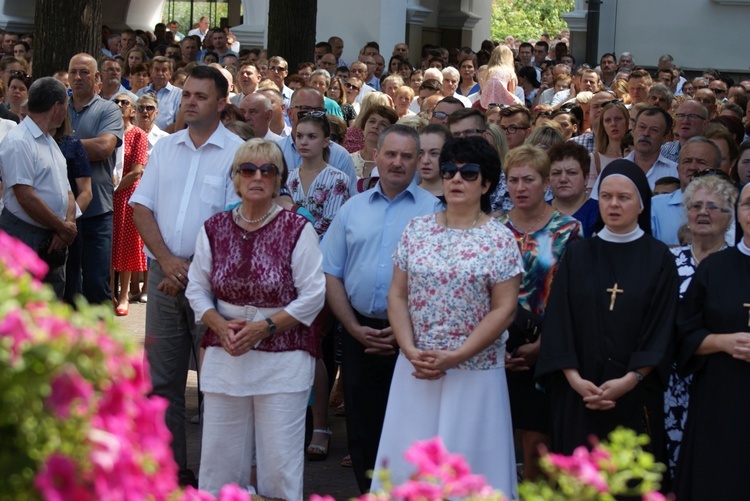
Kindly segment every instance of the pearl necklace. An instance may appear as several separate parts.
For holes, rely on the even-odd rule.
[[[244,217],[241,210],[241,206],[238,206],[235,210],[235,214],[243,221],[248,224],[256,224],[265,220],[270,216],[273,211],[274,205],[272,202],[267,213],[261,217],[257,219],[248,219]]]

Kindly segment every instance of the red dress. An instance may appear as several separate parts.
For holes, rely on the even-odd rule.
[[[146,257],[142,250],[143,242],[135,227],[133,219],[133,208],[128,205],[128,201],[135,190],[139,180],[129,187],[114,193],[112,267],[117,271],[147,271]],[[146,133],[140,128],[133,126],[124,135],[124,150],[123,177],[129,173],[134,164],[146,165],[147,160],[148,138]]]

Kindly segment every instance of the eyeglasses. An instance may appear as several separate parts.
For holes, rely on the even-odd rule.
[[[675,113],[675,118],[679,120],[706,120],[706,118],[696,114]]]
[[[350,83],[346,83],[345,86],[347,89],[354,90],[360,90],[360,87],[356,85]]]
[[[490,103],[487,108],[487,109],[498,108],[503,109],[509,107],[509,105],[498,103]]]
[[[325,115],[325,110],[322,108],[315,107],[303,105],[297,105],[293,106],[290,106],[289,110],[297,110],[297,116],[300,117],[307,113],[316,112],[321,112]]]
[[[514,125],[506,126],[502,126],[501,124],[500,128],[504,131],[502,132],[512,135],[516,134],[519,130],[526,130],[530,128],[531,127],[523,127]]]
[[[279,171],[278,167],[274,164],[270,163],[263,164],[259,166],[251,162],[247,162],[239,165],[236,172],[242,177],[248,178],[256,176],[255,175],[259,170],[264,178],[278,175]]]
[[[710,89],[715,93],[713,94],[723,94],[727,92],[725,89],[715,88],[714,89]]]
[[[156,110],[156,107],[152,105],[137,105],[136,107],[136,111],[141,112],[152,112]]]
[[[279,66],[270,66],[266,69],[269,71],[278,72],[283,72],[287,71],[287,68]]]
[[[447,180],[453,179],[457,173],[460,173],[461,177],[464,181],[474,181],[478,179],[481,169],[479,165],[477,164],[468,163],[461,167],[459,167],[454,163],[448,162],[442,164],[440,167],[440,174],[442,179]]]
[[[727,213],[731,212],[726,208],[720,207],[713,203],[709,202],[704,204],[703,202],[693,202],[686,207],[689,212],[700,213],[705,209],[708,213],[712,214],[721,213]]]
[[[125,106],[130,106],[131,104],[131,102],[129,100],[125,99],[117,99],[113,100],[113,102],[118,105]]]
[[[307,116],[318,119],[325,118],[326,113],[327,112],[315,109],[314,110],[304,111],[299,111],[297,116],[299,117],[297,118],[309,117]]]
[[[450,134],[454,137],[463,138],[482,135],[487,129],[465,129],[465,130],[453,132]]]

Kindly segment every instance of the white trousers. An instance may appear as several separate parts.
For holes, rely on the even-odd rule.
[[[199,480],[199,487],[217,496],[222,486],[233,482],[244,488],[249,485],[254,449],[257,453],[257,463],[258,493],[266,497],[281,498],[290,501],[299,501],[303,499],[304,444],[306,407],[309,399],[309,390],[300,392],[237,397],[214,393],[205,393],[204,400],[202,447]]]

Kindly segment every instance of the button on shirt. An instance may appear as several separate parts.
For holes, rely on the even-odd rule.
[[[673,193],[654,196],[651,200],[651,212],[650,216],[652,229],[652,236],[670,246],[675,246],[679,245],[678,233],[679,227],[687,221],[686,214],[681,205],[683,193],[682,190],[675,190]]]
[[[323,272],[342,279],[349,300],[353,308],[364,316],[382,319],[387,318],[387,295],[392,280],[393,254],[403,231],[409,221],[415,217],[433,213],[440,209],[439,201],[432,194],[421,188],[413,181],[407,189],[391,200],[382,192],[380,183],[373,189],[355,196],[340,208],[322,241],[321,248],[323,255]]]
[[[220,124],[217,129],[202,147],[196,148],[189,135],[189,129],[177,132],[161,140],[155,145],[139,184],[129,201],[129,205],[140,204],[151,210],[159,227],[162,238],[172,254],[187,259],[194,254],[196,240],[199,230],[208,218],[240,200],[229,174],[236,151],[244,141]],[[156,258],[148,249],[143,249],[149,257]]]
[[[667,159],[660,155],[652,165],[650,169],[645,173],[651,190],[653,191],[656,181],[664,177],[678,177],[677,167],[676,163]],[[592,189],[590,198],[598,200],[598,191],[601,178],[601,172]],[[632,151],[625,159],[635,163],[635,151]],[[602,172],[606,171],[607,167],[605,167]]]
[[[349,189],[349,193],[358,193],[357,186],[357,176],[354,168],[354,164],[348,151],[336,143],[330,141],[330,156],[327,163],[348,175],[350,180]],[[302,162],[301,157],[297,151],[293,138],[290,135],[285,137],[277,143],[282,150],[285,160],[290,171],[298,169]]]
[[[67,175],[67,163],[57,144],[49,134],[44,134],[30,117],[26,117],[19,125],[11,130],[0,144],[0,170],[3,182],[3,201],[6,209],[21,220],[38,227],[47,228],[26,213],[16,198],[13,185],[24,185],[32,187],[34,192],[62,221],[67,214],[68,194],[71,190]]]
[[[148,93],[155,94],[159,103],[157,116],[154,122],[160,129],[165,129],[174,123],[181,102],[182,94],[182,89],[174,86],[168,82],[166,86],[158,91],[155,91],[152,83],[136,92],[138,97]]]

